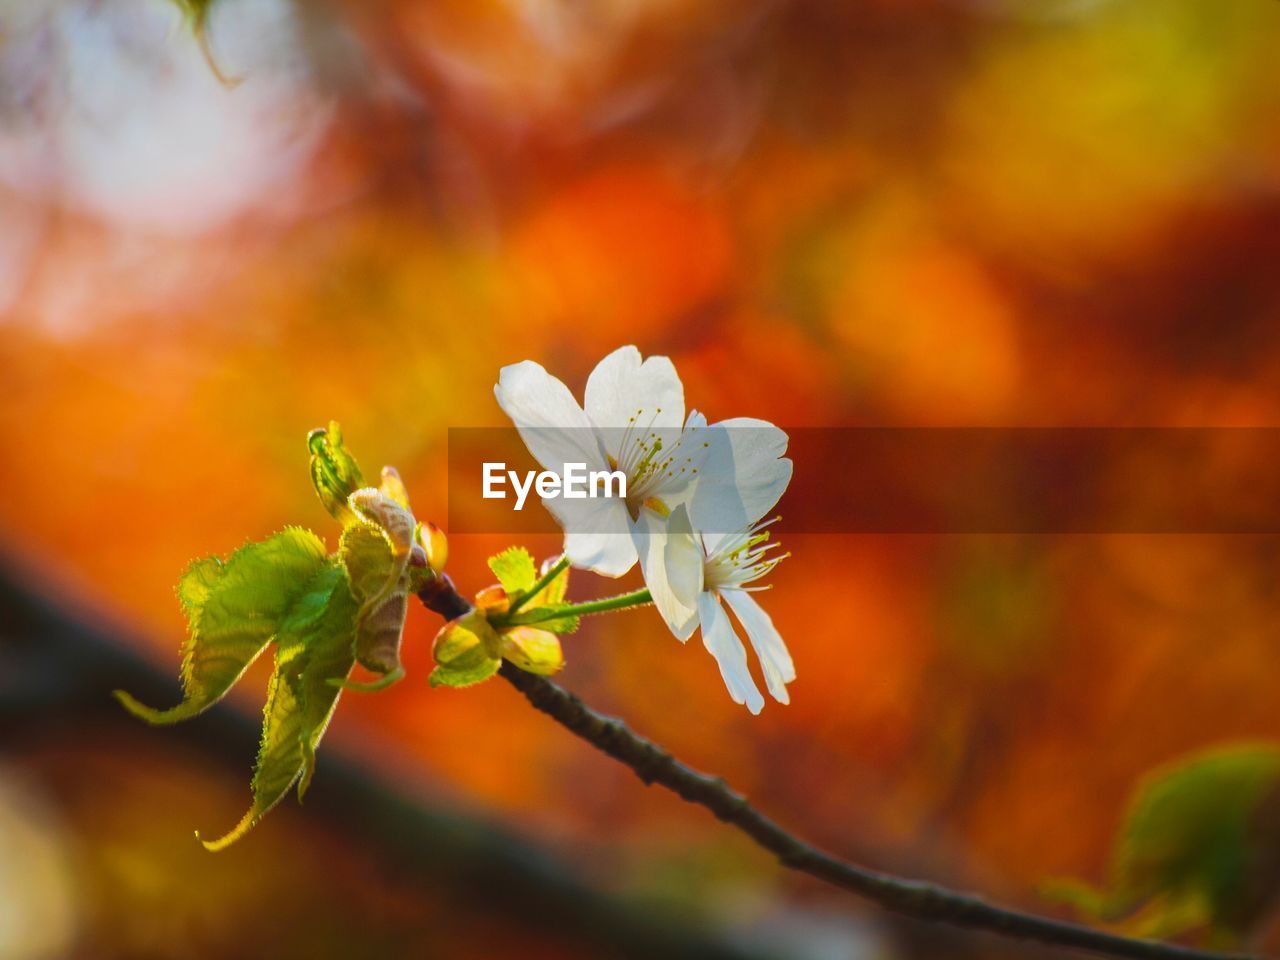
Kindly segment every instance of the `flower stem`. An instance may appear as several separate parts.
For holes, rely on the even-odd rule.
[[[522,595],[511,605],[508,611],[508,615],[513,615],[523,607],[530,600],[554,580],[568,566],[569,562],[567,555],[562,555],[557,562]]]
[[[520,617],[503,618],[510,624],[531,624],[558,619],[569,616],[581,616],[619,610],[651,603],[653,598],[647,588],[632,592],[575,604],[567,604],[538,609]]]

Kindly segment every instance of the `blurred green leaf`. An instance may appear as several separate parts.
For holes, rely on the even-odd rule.
[[[1138,787],[1112,854],[1105,891],[1074,882],[1052,884],[1046,892],[1101,920],[1116,920],[1137,914],[1138,933],[1149,936],[1171,936],[1202,927],[1212,942],[1223,946],[1238,942],[1264,918],[1280,889],[1280,748],[1273,745],[1245,744],[1215,749],[1156,771]]]

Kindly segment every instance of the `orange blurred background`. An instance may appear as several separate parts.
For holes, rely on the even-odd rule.
[[[160,0],[36,0],[0,6],[0,539],[14,592],[0,609],[0,644],[26,596],[53,598],[52,612],[98,628],[44,654],[44,672],[85,672],[77,644],[116,644],[175,676],[183,622],[172,588],[185,564],[296,522],[337,540],[307,481],[306,431],[335,418],[367,471],[395,463],[421,517],[445,518],[446,428],[503,424],[491,389],[502,364],[534,358],[578,390],[598,358],[625,342],[674,359],[691,407],[790,425],[1280,425],[1280,90],[1273,78],[1280,5],[1169,0],[470,0],[217,0],[207,28],[212,57],[238,85],[219,84],[175,8]],[[235,690],[229,733],[143,729],[106,702],[111,684],[89,671],[67,702],[29,703],[33,651],[0,660],[0,905],[0,957],[352,956],[645,956],[658,949],[626,924],[671,929],[693,956],[1044,957],[1045,951],[903,924],[787,873],[727,829],[583,746],[498,682],[463,691],[427,689],[432,615],[413,609],[405,639],[409,679],[383,693],[342,699],[307,807],[288,801],[232,851],[207,856],[190,835],[230,827],[246,806],[263,672]],[[1130,786],[1151,766],[1220,740],[1280,736],[1274,678],[1277,539],[1263,536],[811,536],[793,537],[766,600],[798,663],[791,703],[752,717],[731,702],[701,645],[679,646],[646,611],[592,621],[566,642],[565,686],[751,795],[766,812],[837,852],[1047,913],[1036,884],[1062,873],[1098,879]],[[511,836],[593,904],[537,924],[533,880],[489,888],[506,861],[426,869],[364,803],[373,788]],[[461,536],[450,540],[450,573],[463,590],[483,587],[501,537]],[[366,786],[337,804],[331,765]],[[580,574],[570,590],[584,597],[616,586]],[[1158,490],[1178,477],[1135,473],[1126,479]]]

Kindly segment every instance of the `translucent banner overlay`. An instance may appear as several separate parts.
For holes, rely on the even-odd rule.
[[[769,515],[782,515],[781,529],[795,533],[1009,534],[1026,533],[1131,533],[1280,534],[1280,428],[802,428],[783,428],[790,438],[785,455],[795,463],[791,484]],[[550,466],[562,474],[564,464],[538,464],[514,428],[452,428],[449,432],[449,533],[554,533],[561,528],[531,487],[522,509],[517,511],[513,479],[489,486],[506,492],[503,498],[484,498],[485,463],[516,473],[519,483]],[[634,434],[595,436],[591,430],[544,428],[534,441],[544,455],[547,448],[582,452],[582,462],[600,457],[600,448],[636,443]],[[734,431],[728,454],[703,468],[721,475],[777,439],[772,432],[746,427]],[[666,431],[653,464],[674,452],[672,463],[690,468],[702,444],[676,443],[679,431]],[[609,532],[615,528],[594,529],[606,513],[594,500],[573,503],[570,523],[583,532]],[[614,466],[606,462],[586,465],[588,472]]]

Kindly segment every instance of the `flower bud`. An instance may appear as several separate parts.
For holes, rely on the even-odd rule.
[[[419,524],[416,533],[417,540],[423,549],[426,557],[427,566],[437,575],[443,573],[448,557],[448,543],[445,534],[437,525],[430,521],[426,521]]]
[[[429,680],[432,686],[462,687],[483,681],[496,673],[501,663],[499,654],[501,643],[496,633],[480,611],[476,610],[444,625],[437,635],[433,644],[433,656],[437,665]]]
[[[381,492],[406,510],[410,510],[409,498],[405,487],[397,470],[391,466],[384,466],[381,473],[381,482],[379,488]]]
[[[510,600],[505,590],[502,586],[495,584],[478,591],[475,597],[475,605],[487,614],[500,614],[508,611],[510,604]]]
[[[525,625],[504,630],[501,635],[502,656],[521,669],[540,675],[552,675],[564,667],[564,658],[558,636],[548,631]]]
[[[312,482],[318,496],[327,511],[345,525],[356,520],[348,503],[349,496],[364,484],[358,464],[344,446],[340,426],[332,420],[327,427],[314,430],[308,436]]]
[[[495,658],[500,655],[501,643],[496,633],[481,611],[474,610],[462,617],[445,624],[438,633],[433,644],[433,656],[438,665],[453,667],[465,667],[483,658]]]

